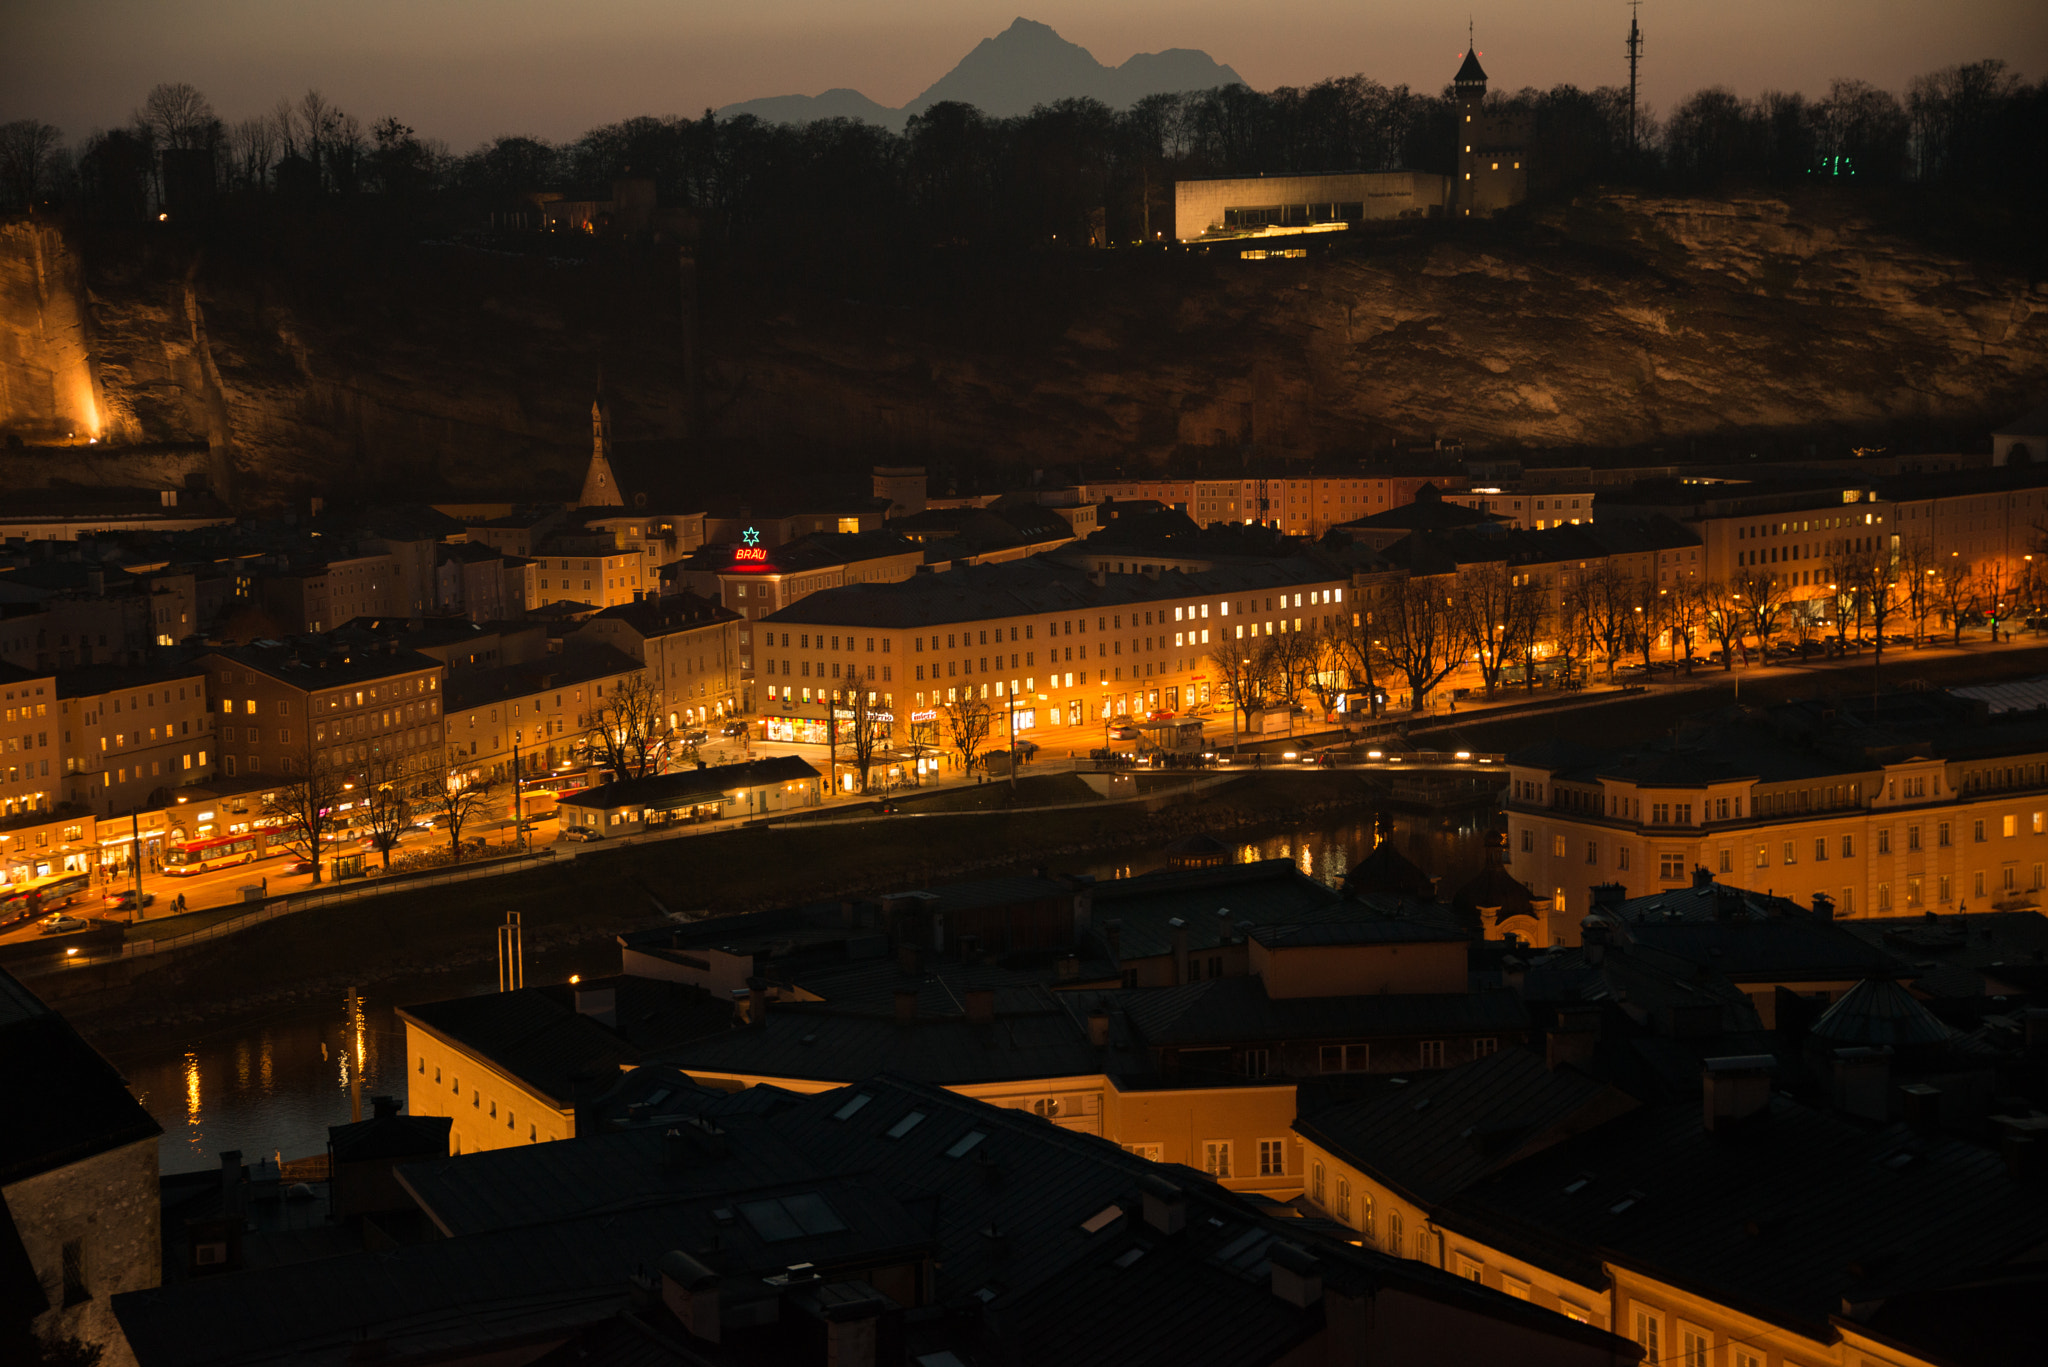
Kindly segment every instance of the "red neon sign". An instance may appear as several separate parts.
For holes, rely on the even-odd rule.
[[[745,562],[765,563],[768,557],[767,548],[756,546],[743,546],[734,549],[734,559],[736,563]]]

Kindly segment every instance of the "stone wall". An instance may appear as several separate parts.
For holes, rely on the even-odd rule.
[[[111,1298],[119,1293],[154,1288],[161,1283],[162,1253],[158,1139],[151,1137],[9,1185],[3,1195],[51,1307],[36,1319],[34,1328],[47,1342],[66,1337],[105,1349],[98,1367],[134,1367],[134,1357],[112,1311]],[[63,1248],[71,1240],[82,1244],[85,1298],[65,1306]]]

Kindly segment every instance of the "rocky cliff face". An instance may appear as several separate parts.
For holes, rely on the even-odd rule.
[[[108,433],[127,441],[211,441],[230,492],[258,504],[311,487],[433,491],[526,484],[539,494],[571,482],[587,448],[586,409],[600,369],[624,437],[654,440],[712,480],[750,454],[806,470],[879,458],[1144,465],[1192,448],[1298,455],[1382,450],[1391,438],[1459,437],[1476,446],[1663,443],[1759,431],[1872,432],[1902,421],[1982,429],[2048,390],[2048,289],[1887,235],[1837,204],[1756,198],[1714,202],[1612,195],[1542,212],[1527,227],[1394,238],[1307,262],[1077,253],[934,280],[913,303],[828,296],[706,281],[705,441],[683,444],[685,401],[672,272],[431,246],[305,282],[247,262],[150,256],[78,267],[46,229],[0,234],[0,387],[7,429],[41,441],[61,432],[70,395],[90,390]]]

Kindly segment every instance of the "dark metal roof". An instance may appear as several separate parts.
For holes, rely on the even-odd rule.
[[[160,1126],[137,1101],[115,1069],[60,1016],[4,970],[0,968],[0,1094],[8,1098],[7,1122],[0,1125],[0,1186],[8,1185],[162,1133]]]
[[[1271,998],[1257,977],[1210,979],[1173,988],[1130,990],[1114,994],[1141,1040],[1154,1047],[1213,1047],[1272,1041],[1351,1040],[1393,1036],[1505,1034],[1528,1029],[1529,1017],[1518,994],[1504,990],[1463,993],[1387,993],[1358,996]]]
[[[1868,978],[1845,993],[1814,1024],[1810,1034],[1839,1046],[1889,1046],[1907,1048],[1946,1044],[1958,1033],[1937,1019],[1899,983]]]
[[[1733,1137],[1705,1130],[1697,1093],[1687,1101],[1636,1111],[1527,1160],[1494,1180],[1473,1185],[1438,1205],[1438,1215],[1456,1229],[1469,1218],[1508,1227],[1659,1277],[1726,1305],[1826,1339],[1830,1314],[1871,1285],[1928,1284],[1964,1269],[2009,1259],[2036,1245],[2048,1220],[2048,1188],[2013,1181],[1996,1151],[1961,1139],[1920,1135],[1903,1125],[1877,1125],[1776,1096],[1766,1118]]]
[[[1327,1109],[1296,1121],[1292,1128],[1327,1151],[1423,1205],[1434,1203],[1517,1161],[1637,1106],[1634,1098],[1573,1067],[1549,1068],[1541,1054],[1525,1048],[1508,1048],[1464,1066],[1387,1089],[1367,1099]]]

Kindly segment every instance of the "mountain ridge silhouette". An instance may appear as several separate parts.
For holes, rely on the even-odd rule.
[[[1127,108],[1148,95],[1244,83],[1234,70],[1197,49],[1175,48],[1136,54],[1114,68],[1103,64],[1086,49],[1063,38],[1049,26],[1020,16],[1000,34],[984,39],[945,74],[901,108],[889,108],[852,89],[839,87],[814,95],[783,95],[737,102],[717,110],[720,119],[749,115],[770,123],[799,123],[842,116],[902,131],[909,118],[943,101],[971,104],[993,118],[1026,114],[1033,106],[1069,98],[1093,98],[1115,109]]]

